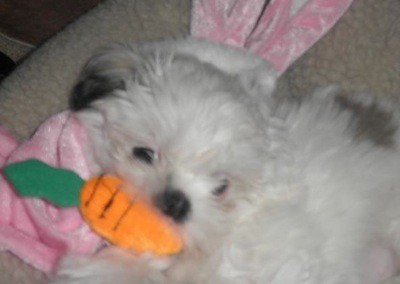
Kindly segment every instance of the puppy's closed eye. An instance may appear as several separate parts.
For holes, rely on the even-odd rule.
[[[212,193],[217,197],[219,198],[223,198],[226,194],[229,188],[229,182],[226,178],[218,187],[214,189]]]
[[[132,153],[133,157],[145,163],[150,165],[153,164],[154,161],[156,157],[155,151],[149,148],[143,147],[134,147]]]

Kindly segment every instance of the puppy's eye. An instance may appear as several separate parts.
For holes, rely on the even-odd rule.
[[[214,195],[218,197],[223,197],[226,193],[228,190],[229,186],[229,182],[228,180],[224,180],[223,183],[213,190],[213,195]]]
[[[148,164],[152,164],[155,158],[155,153],[152,149],[143,147],[137,147],[133,148],[133,156],[138,159]]]

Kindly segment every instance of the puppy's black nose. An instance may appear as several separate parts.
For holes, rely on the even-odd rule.
[[[162,212],[168,216],[172,217],[176,222],[180,223],[185,221],[189,215],[191,206],[189,200],[186,196],[182,191],[168,188],[163,192],[156,197],[156,204]]]

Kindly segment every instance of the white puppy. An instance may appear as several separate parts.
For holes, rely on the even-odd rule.
[[[133,45],[119,45],[98,54],[86,66],[72,96],[71,105],[89,132],[93,173],[115,173],[142,190],[166,216],[177,224],[185,240],[184,250],[179,254],[165,258],[134,254],[110,247],[89,258],[67,258],[60,267],[58,283],[193,283],[350,284],[385,283],[396,283],[397,263],[396,253],[400,248],[400,169],[398,117],[390,104],[376,101],[372,98],[348,98],[335,94],[331,88],[317,91],[314,95],[301,99],[294,99],[282,94],[273,95],[275,74],[266,62],[256,56],[235,48],[192,39]]]

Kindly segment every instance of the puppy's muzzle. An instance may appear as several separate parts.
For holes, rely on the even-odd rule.
[[[188,217],[190,213],[191,207],[190,201],[187,197],[182,191],[174,189],[167,188],[161,193],[156,196],[155,203],[160,210],[166,215],[174,219],[177,223],[181,223],[185,221]]]

